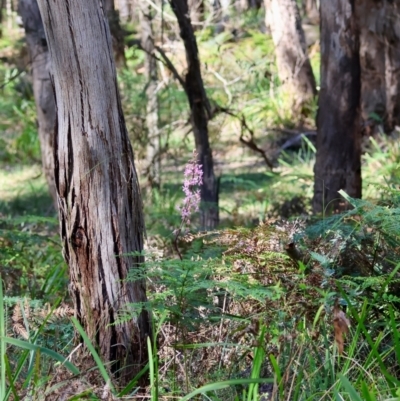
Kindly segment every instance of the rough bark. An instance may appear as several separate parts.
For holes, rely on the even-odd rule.
[[[55,173],[59,204],[60,231],[63,243],[63,253],[70,270],[70,292],[74,303],[76,316],[105,361],[116,361],[111,370],[123,369],[119,372],[121,381],[125,382],[140,370],[147,358],[146,337],[150,332],[148,314],[139,304],[137,310],[128,321],[118,321],[119,313],[130,303],[141,303],[146,301],[144,280],[126,281],[129,269],[137,269],[144,259],[137,254],[142,251],[144,226],[140,193],[132,149],[129,141],[120,101],[112,52],[111,38],[107,21],[98,0],[38,0],[44,25],[52,63],[52,79],[54,83],[58,116],[58,126],[55,138]]]
[[[266,16],[266,25],[270,26],[272,37],[274,43],[279,77],[286,91],[293,97],[296,108],[300,109],[302,105],[310,101],[316,94],[316,85],[310,62],[308,57],[304,33],[301,25],[301,21],[298,8],[295,0],[265,0]]]
[[[170,3],[177,18],[180,29],[180,34],[185,46],[187,65],[187,72],[185,76],[185,90],[189,103],[191,111],[191,121],[195,139],[196,149],[199,156],[199,160],[203,167],[203,185],[201,189],[201,225],[202,229],[211,229],[215,228],[219,221],[218,204],[218,192],[217,181],[214,173],[212,153],[209,141],[208,130],[208,121],[211,117],[211,112],[210,107],[203,83],[196,39],[193,28],[190,22],[187,0],[170,0]]]
[[[20,0],[18,10],[23,22],[27,44],[31,61],[31,67],[33,83],[33,89],[37,112],[38,128],[38,133],[40,142],[43,173],[46,179],[54,204],[57,210],[57,197],[54,173],[54,157],[53,150],[54,134],[57,116],[53,88],[50,79],[50,57],[44,30],[37,2],[37,0]]]
[[[141,32],[141,46],[145,53],[145,72],[147,80],[146,89],[146,126],[147,130],[146,157],[146,163],[145,172],[147,176],[149,184],[151,188],[160,188],[160,173],[161,169],[160,162],[160,134],[158,124],[158,99],[157,92],[158,83],[157,64],[155,56],[155,50],[153,29],[153,25],[152,21],[153,17],[152,13],[154,12],[151,6],[145,2],[139,2],[140,8]]]
[[[342,189],[349,195],[357,198],[361,197],[361,159],[359,106],[360,102],[360,77],[359,44],[354,7],[354,2],[350,0],[321,0],[321,89],[319,95],[317,125],[318,129],[317,140],[317,152],[314,170],[315,178],[313,206],[315,212],[320,212],[326,210],[339,210],[345,207],[337,191]]]
[[[400,125],[400,76],[398,72],[400,68],[400,26],[398,20],[400,5],[396,2],[392,2],[384,0],[361,0],[356,3],[356,11],[360,33],[361,94],[362,92],[361,109],[364,126],[374,126],[377,122],[376,115],[383,122],[386,131],[392,131],[396,125]]]
[[[114,59],[117,67],[126,67],[126,61],[124,43],[124,31],[120,24],[119,12],[115,9],[115,5],[114,0],[102,0],[103,4],[108,20],[111,34],[112,38],[112,43],[114,55]]]

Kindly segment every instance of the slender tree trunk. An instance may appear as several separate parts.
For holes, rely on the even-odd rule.
[[[398,72],[400,68],[400,34],[398,17],[400,12],[400,5],[396,2],[368,0],[356,1],[356,10],[360,32],[361,91],[362,95],[361,105],[362,117],[365,126],[376,125],[376,115],[384,122],[385,131],[392,131],[396,125],[400,125],[400,76]]]
[[[50,78],[50,57],[44,30],[37,2],[37,0],[20,0],[19,5],[19,12],[22,18],[28,47],[31,60],[33,84],[33,89],[37,112],[38,126],[38,131],[41,149],[42,165],[43,170],[54,204],[57,210],[57,196],[54,173],[54,160],[53,147],[57,115],[53,89]]]
[[[310,62],[308,57],[304,33],[302,27],[298,8],[295,0],[265,0],[266,16],[266,24],[270,26],[273,41],[275,46],[275,50],[278,68],[278,75],[286,90],[293,97],[296,108],[301,109],[302,105],[310,101],[316,94],[316,85]]]
[[[2,37],[3,33],[3,10],[5,9],[6,1],[7,0],[0,0],[0,37]]]
[[[150,334],[148,314],[140,304],[146,301],[144,280],[126,281],[129,270],[138,268],[144,259],[139,255],[143,247],[143,232],[144,228],[141,198],[132,150],[128,137],[118,91],[109,27],[98,0],[38,0],[46,33],[52,64],[52,78],[55,88],[58,117],[58,127],[55,139],[55,173],[59,204],[60,226],[64,256],[70,270],[70,290],[77,316],[92,343],[96,346],[105,361],[116,361],[111,370],[123,369],[119,372],[121,381],[125,382],[139,372],[147,358],[146,336]],[[119,314],[132,303],[139,303],[131,319],[119,321]]]
[[[360,77],[359,44],[353,0],[321,0],[321,88],[319,96],[317,124],[318,128],[316,161],[314,170],[315,180],[313,206],[315,212],[320,212],[326,210],[340,210],[345,207],[340,199],[338,191],[342,189],[349,195],[357,198],[361,197],[361,158],[359,106],[360,102]]]
[[[124,43],[124,32],[120,24],[119,12],[115,8],[114,0],[102,0],[105,9],[109,24],[112,38],[112,43],[114,55],[114,59],[117,67],[126,67],[126,61]]]
[[[204,229],[211,229],[215,228],[219,221],[218,204],[218,187],[214,172],[212,153],[209,141],[208,130],[208,121],[211,117],[211,110],[205,90],[202,78],[198,51],[196,39],[189,17],[187,0],[169,0],[178,21],[181,37],[184,43],[186,53],[187,67],[187,72],[185,78],[185,89],[188,99],[191,111],[191,121],[194,133],[196,148],[199,155],[199,160],[203,167],[203,185],[201,189],[201,227]]]
[[[246,11],[251,9],[255,9],[257,10],[261,8],[262,4],[262,0],[239,0],[239,5],[240,11]]]
[[[122,22],[124,23],[131,22],[134,18],[134,10],[137,6],[135,3],[135,8],[133,4],[135,0],[116,0],[116,8],[119,12],[120,17]],[[137,0],[140,1],[145,1],[143,0]]]
[[[145,172],[148,178],[148,181],[151,188],[160,188],[160,176],[161,169],[160,162],[160,134],[158,124],[158,102],[157,89],[158,83],[157,64],[155,56],[154,36],[152,22],[153,17],[152,14],[154,11],[148,3],[144,2],[140,2],[141,36],[141,45],[145,53],[145,68],[147,81],[146,88],[146,98],[147,96],[146,113],[147,143],[146,146],[146,165]]]
[[[305,15],[310,23],[314,24],[318,24],[319,22],[319,9],[318,5],[319,1],[315,0],[306,0],[303,2],[304,6],[304,11]]]

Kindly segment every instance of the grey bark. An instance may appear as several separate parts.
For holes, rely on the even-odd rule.
[[[57,210],[57,197],[54,173],[54,162],[53,145],[57,115],[53,89],[50,78],[50,57],[44,30],[37,2],[37,0],[20,0],[19,5],[19,13],[22,17],[31,63],[31,67],[33,83],[33,89],[37,112],[38,128],[38,133],[40,142],[43,173],[46,179],[54,204]]]
[[[143,236],[144,226],[140,193],[132,149],[128,137],[118,90],[109,27],[103,11],[98,0],[38,0],[44,25],[52,63],[52,79],[54,83],[58,116],[58,127],[55,138],[55,173],[59,204],[60,227],[64,256],[70,270],[70,292],[74,303],[76,316],[104,360],[117,362],[111,365],[114,373],[118,368],[121,381],[125,382],[137,374],[147,359],[146,336],[150,334],[148,313],[141,306],[146,300],[144,280],[126,281],[130,269],[137,269],[144,259],[139,255],[143,248]],[[138,303],[138,309],[128,321],[118,321],[119,314],[131,303]]]
[[[157,64],[155,56],[155,51],[153,27],[153,15],[154,11],[148,3],[144,2],[140,2],[141,38],[141,46],[145,53],[145,71],[147,80],[146,89],[146,127],[147,131],[146,152],[146,163],[145,172],[147,176],[149,184],[151,188],[159,188],[161,181],[160,172],[161,174],[160,147],[160,135],[158,123],[159,122],[158,113],[158,100],[157,91],[158,83]]]
[[[218,184],[214,172],[212,153],[209,141],[208,128],[208,121],[212,115],[208,99],[204,88],[196,39],[193,28],[190,22],[187,0],[169,0],[173,11],[177,18],[180,29],[180,34],[185,47],[187,66],[187,71],[185,77],[185,91],[189,102],[191,113],[191,121],[195,139],[196,149],[199,156],[199,161],[203,168],[203,185],[201,189],[201,225],[202,229],[212,229],[216,227],[219,221],[218,204]]]
[[[372,126],[377,123],[376,118],[371,117],[374,112],[384,123],[385,131],[392,131],[396,125],[400,125],[400,76],[398,72],[400,68],[400,27],[399,20],[400,6],[397,2],[369,0],[362,0],[356,3],[356,10],[360,32],[360,53],[362,92],[361,108],[363,121],[365,126]]]
[[[342,189],[349,195],[356,198],[361,197],[361,143],[359,110],[360,98],[360,76],[359,43],[354,6],[354,0],[321,0],[321,89],[319,95],[317,125],[318,129],[316,162],[314,169],[315,178],[313,206],[315,212],[340,210],[347,207],[340,199],[338,191]]]
[[[301,21],[298,8],[295,0],[265,0],[266,16],[266,25],[270,26],[272,37],[274,43],[279,77],[287,92],[293,97],[295,107],[299,109],[316,95],[316,85],[310,62],[308,57],[304,33],[301,25]]]

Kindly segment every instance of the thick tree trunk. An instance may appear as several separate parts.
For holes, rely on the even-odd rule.
[[[200,163],[203,167],[203,185],[201,189],[201,225],[202,229],[211,229],[215,228],[219,221],[218,204],[218,192],[217,181],[215,177],[213,165],[212,153],[209,141],[208,130],[208,121],[211,117],[211,110],[205,90],[202,78],[198,51],[196,39],[189,17],[187,0],[169,0],[178,21],[181,37],[184,43],[186,53],[187,67],[187,72],[185,78],[185,89],[188,99],[191,111],[191,121],[194,133],[195,141]]]
[[[105,9],[109,24],[112,38],[112,43],[114,54],[114,59],[117,67],[126,67],[126,61],[124,43],[124,32],[120,24],[119,12],[115,8],[114,0],[102,0]]]
[[[138,253],[142,252],[144,227],[141,198],[132,150],[128,137],[120,102],[108,23],[98,0],[38,0],[50,51],[58,114],[58,127],[55,139],[55,173],[59,204],[60,225],[64,256],[70,268],[70,290],[77,317],[105,361],[117,361],[112,366],[113,371],[122,368],[119,373],[123,383],[140,370],[147,358],[146,336],[150,334],[148,313],[140,306],[128,321],[118,321],[119,314],[130,303],[142,303],[146,301],[144,280],[126,281],[129,270],[137,268],[144,260]]]
[[[396,125],[400,125],[400,73],[400,33],[398,16],[400,11],[400,5],[396,2],[369,0],[356,1],[356,11],[360,33],[361,91],[362,95],[361,106],[362,116],[365,126],[376,125],[376,116],[383,120],[386,131],[392,131]]]
[[[141,32],[141,45],[145,53],[145,69],[147,81],[146,88],[146,123],[147,133],[146,156],[146,163],[145,172],[147,176],[149,184],[151,188],[159,188],[161,182],[160,175],[161,171],[160,160],[160,134],[158,124],[158,100],[157,91],[158,83],[157,64],[155,56],[154,36],[152,22],[153,17],[152,14],[154,11],[148,3],[144,2],[139,2],[140,8]]]
[[[342,189],[349,195],[357,198],[361,197],[361,159],[359,107],[360,101],[360,76],[359,43],[354,10],[354,0],[321,0],[321,88],[319,96],[317,124],[318,128],[316,161],[314,169],[315,179],[313,207],[315,212],[320,212],[327,209],[335,211],[344,208],[338,191]]]
[[[57,115],[53,89],[50,78],[50,58],[44,30],[37,2],[37,0],[20,0],[19,5],[19,13],[22,18],[28,47],[31,60],[34,96],[37,110],[38,127],[38,131],[41,149],[42,163],[43,172],[47,182],[54,204],[57,210],[57,196],[54,173],[54,160],[53,147]]]
[[[315,80],[307,52],[305,38],[297,5],[295,0],[265,0],[266,16],[266,25],[270,26],[272,37],[274,43],[278,69],[278,75],[287,92],[293,97],[295,107],[301,109],[302,105],[310,101],[316,94],[316,87]]]

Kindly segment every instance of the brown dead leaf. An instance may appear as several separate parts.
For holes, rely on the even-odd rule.
[[[344,336],[349,333],[350,322],[346,315],[336,303],[334,307],[333,314],[333,319],[334,331],[335,341],[338,347],[339,353],[341,355],[344,349]]]

